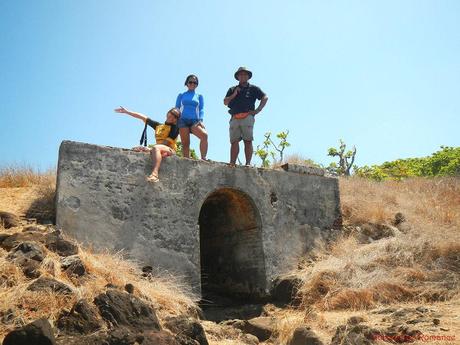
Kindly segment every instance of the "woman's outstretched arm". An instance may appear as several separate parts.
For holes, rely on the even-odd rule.
[[[125,108],[121,106],[113,111],[123,114],[126,114],[138,119],[142,120],[145,123],[148,117],[146,115],[128,110]]]

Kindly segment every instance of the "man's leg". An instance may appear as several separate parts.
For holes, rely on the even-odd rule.
[[[237,141],[232,143],[231,142],[230,159],[230,164],[235,165],[236,163],[237,158],[239,153],[239,141]]]
[[[231,147],[230,152],[230,164],[235,165],[238,157],[239,151],[239,141],[241,141],[241,137],[242,135],[240,125],[240,120],[236,119],[232,119],[230,122],[230,126],[229,130]]]
[[[252,145],[253,137],[253,131],[254,123],[255,121],[254,116],[249,115],[244,120],[243,118],[241,126],[242,130],[242,138],[244,142],[245,148],[245,155],[246,161],[245,165],[250,165],[253,153],[253,143]]]
[[[244,140],[245,151],[245,155],[246,161],[245,165],[250,165],[252,156],[253,154],[253,146],[252,141],[248,141]]]

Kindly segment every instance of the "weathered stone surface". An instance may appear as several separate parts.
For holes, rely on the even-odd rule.
[[[96,331],[102,327],[102,320],[98,318],[98,315],[96,309],[84,300],[80,300],[73,306],[70,312],[60,315],[57,321],[57,326],[63,333],[72,335],[73,334],[81,334],[79,335],[92,333]]]
[[[56,343],[52,328],[50,324],[47,319],[39,319],[19,329],[12,331],[6,335],[3,341],[3,345],[55,345]]]
[[[99,295],[95,298],[94,302],[99,309],[101,316],[114,327],[124,326],[136,330],[153,330],[157,331],[162,330],[155,312],[152,307],[151,307],[137,297],[127,293],[113,289],[109,289],[107,292]]]
[[[190,343],[189,339],[195,340],[200,345],[208,345],[206,335],[202,326],[197,320],[185,317],[170,317],[165,320],[164,326],[178,336],[176,339],[181,345],[186,345]]]
[[[288,163],[286,163],[281,166],[285,171],[288,171],[305,174],[312,175],[324,176],[326,171],[325,170],[325,169],[320,168],[311,166],[303,165]]]
[[[47,235],[45,239],[45,243],[47,248],[52,251],[63,257],[74,255],[78,253],[78,249],[77,245],[63,238],[61,233],[59,231],[55,231],[52,233]]]
[[[307,327],[297,327],[294,331],[292,337],[288,340],[287,345],[323,345],[323,343],[317,336],[314,332]]]
[[[57,225],[81,242],[85,242],[102,249],[121,250],[144,264],[163,269],[182,277],[200,293],[202,271],[207,286],[236,295],[265,297],[270,290],[273,279],[291,269],[297,262],[298,257],[308,252],[317,238],[326,237],[340,216],[338,180],[332,178],[275,170],[240,167],[229,168],[226,164],[169,157],[162,162],[159,183],[153,184],[146,182],[146,176],[151,170],[151,157],[146,153],[65,141],[61,144],[58,167],[57,200]]]
[[[72,294],[73,292],[71,288],[65,284],[54,279],[46,277],[40,277],[29,285],[26,290],[35,291],[48,291],[63,294]]]
[[[3,211],[0,211],[0,225],[4,227],[6,229],[19,226],[20,222],[19,217],[12,213]]]
[[[78,255],[70,255],[72,256],[68,256],[61,259],[61,267],[70,277],[70,275],[77,276],[82,276],[86,273],[86,269],[81,259]]]

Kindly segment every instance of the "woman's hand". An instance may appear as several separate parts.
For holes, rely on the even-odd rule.
[[[120,113],[129,114],[129,111],[123,107],[121,106],[113,111]]]

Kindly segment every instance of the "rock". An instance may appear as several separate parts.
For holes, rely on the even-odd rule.
[[[307,327],[298,327],[295,329],[291,339],[288,340],[287,345],[323,345],[323,344],[316,334]]]
[[[195,319],[184,317],[170,317],[165,320],[164,325],[167,328],[175,334],[180,335],[180,337],[175,339],[182,345],[186,345],[187,343],[187,338],[197,341],[199,345],[209,345],[203,328],[199,321]],[[186,339],[181,339],[185,337]]]
[[[1,320],[0,318],[1,323],[6,324],[7,324],[11,323],[16,316],[16,314],[14,310],[10,308],[5,311],[0,312],[0,314]]]
[[[19,258],[25,258],[37,261],[38,262],[42,262],[45,257],[44,251],[38,243],[30,241],[26,241],[19,244],[8,254],[7,259],[12,261]]]
[[[347,324],[350,325],[356,325],[365,321],[366,320],[362,317],[358,316],[354,316],[350,317],[347,321]]]
[[[234,322],[233,326],[241,330],[245,333],[251,334],[257,337],[260,341],[264,341],[270,338],[274,330],[275,326],[275,320],[270,317],[258,317],[248,320],[244,320],[240,322]]]
[[[366,223],[360,226],[359,239],[361,243],[367,243],[384,238],[393,237],[399,230],[395,227],[384,224]]]
[[[355,326],[344,325],[337,327],[336,332],[331,341],[331,345],[354,345],[358,344],[363,345],[370,345],[381,335],[380,331],[371,328],[365,325],[360,324]]]
[[[0,211],[0,226],[2,226],[6,229],[13,228],[11,227],[16,227],[20,225],[20,221],[19,217],[12,213],[3,211]]]
[[[63,294],[72,294],[73,292],[71,288],[67,285],[54,279],[46,277],[40,277],[29,285],[26,290],[33,291],[48,291]]]
[[[57,327],[64,333],[69,335],[76,334],[87,334],[92,333],[98,330],[102,327],[102,321],[98,317],[97,310],[93,307],[85,300],[79,300],[72,308],[70,312],[61,314],[57,321]]]
[[[23,228],[22,232],[36,232],[43,233],[47,231],[47,228],[42,226],[34,225],[30,225]]]
[[[11,236],[10,234],[2,233],[0,233],[0,247],[1,245],[5,239],[6,239]]]
[[[397,212],[394,217],[394,219],[392,223],[395,226],[397,226],[406,221],[406,217],[401,212]]]
[[[34,279],[40,277],[41,273],[39,270],[40,268],[40,263],[34,260],[24,258],[17,261],[16,262],[21,266],[23,273],[26,277],[30,279]]]
[[[182,345],[177,342],[177,341],[174,336],[165,331],[158,331],[152,332],[153,331],[149,332],[143,333],[144,338],[141,344],[144,345]],[[110,344],[113,345],[117,345],[115,344]]]
[[[420,306],[416,308],[415,309],[415,310],[421,313],[425,313],[429,311],[429,309],[425,307]]]
[[[44,243],[44,238],[43,234],[34,232],[27,232],[25,233],[16,233],[6,238],[1,242],[0,246],[7,251],[9,251],[14,248],[20,244],[24,242],[33,242]]]
[[[86,269],[81,259],[78,255],[70,255],[72,256],[68,256],[61,259],[61,268],[70,276],[82,276],[86,274]]]
[[[113,289],[109,289],[106,293],[102,293],[95,298],[94,302],[99,309],[101,316],[113,326],[125,326],[137,330],[153,330],[157,331],[161,330],[160,325],[154,309],[135,296]]]
[[[7,334],[3,341],[3,345],[55,345],[56,341],[50,324],[47,319],[39,319],[21,328],[14,330]]]
[[[129,283],[125,285],[125,289],[128,293],[133,294],[135,289],[133,284]]]
[[[440,319],[434,318],[432,321],[434,325],[439,325],[440,323]]]
[[[301,301],[297,296],[298,289],[302,282],[299,278],[290,276],[288,277],[282,277],[278,278],[274,281],[272,290],[271,295],[274,301],[279,303],[286,304],[299,305]]]
[[[103,332],[98,332],[94,334],[84,336],[80,335],[71,336],[67,335],[62,335],[58,337],[56,341],[58,345],[109,345],[108,340],[108,336],[106,332],[102,331]]]
[[[70,241],[64,239],[59,231],[55,231],[52,233],[47,235],[45,244],[48,249],[56,253],[61,256],[65,257],[77,254],[78,252],[78,246]]]

